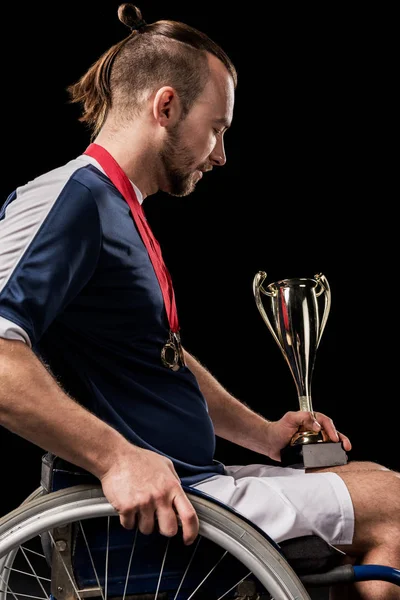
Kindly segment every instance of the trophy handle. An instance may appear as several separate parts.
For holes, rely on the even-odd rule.
[[[263,305],[260,294],[260,291],[267,296],[274,297],[277,293],[270,292],[264,289],[262,285],[267,276],[266,272],[260,271],[255,275],[253,281],[253,291],[257,307],[263,319],[274,338],[276,342],[281,349],[281,345],[277,336],[271,324]]]
[[[327,278],[321,273],[315,275],[316,282],[320,287],[320,289],[316,291],[316,297],[318,298],[321,294],[325,294],[324,301],[325,299],[324,310],[321,321],[320,329],[317,341],[317,347],[318,347],[325,327],[330,310],[331,304],[331,292],[329,284]]]

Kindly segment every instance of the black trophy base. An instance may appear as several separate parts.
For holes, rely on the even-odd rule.
[[[318,443],[300,444],[292,446],[288,446],[281,450],[281,465],[286,467],[299,468],[310,468],[327,467],[347,464],[348,458],[341,442],[316,442]]]

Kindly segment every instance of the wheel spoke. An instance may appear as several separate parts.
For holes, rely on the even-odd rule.
[[[106,548],[105,569],[105,600],[109,599],[108,598],[108,572],[109,550],[109,541],[110,537],[109,534],[110,522],[110,518],[108,515],[107,522],[107,529],[106,544]]]
[[[159,599],[158,598],[158,595],[161,582],[165,564],[165,561],[167,556],[169,545],[170,540],[168,537],[166,546],[163,557],[162,564],[160,569],[160,573],[157,585],[157,587],[155,596],[155,600]]]
[[[12,594],[12,595],[15,600],[19,600],[20,597],[29,598],[27,599],[34,600],[44,600],[44,597],[33,596],[29,594],[29,595],[23,593],[19,593],[19,591],[16,596],[10,589],[9,593],[7,590],[6,594]]]
[[[253,573],[249,572],[247,575],[242,578],[229,589],[221,596],[219,596],[217,600],[221,600],[229,593],[233,590],[241,583],[246,579]]]
[[[102,599],[105,600],[104,598],[103,589],[100,583],[99,578],[94,562],[93,558],[87,539],[82,523],[82,521],[79,521],[79,524],[80,528],[85,544],[87,550],[89,555],[89,559],[91,563],[94,573],[99,590],[100,590]]]
[[[18,592],[14,593],[8,584],[4,579],[0,572],[0,579],[6,586],[5,594],[7,595],[11,594],[14,599],[15,600],[19,600],[18,596],[19,597],[23,597],[28,598],[32,600],[44,600],[49,597],[46,595],[45,597],[41,596],[41,597],[29,595],[21,593]]]
[[[173,600],[176,600],[188,572],[191,564],[194,558],[199,544],[202,538],[199,536],[194,549],[192,553],[191,557],[183,575],[180,583]]]
[[[187,600],[191,600],[191,599],[194,595],[200,588],[203,584],[210,576],[215,570],[218,565],[220,564],[223,559],[228,553],[226,550],[214,566],[207,574],[196,588],[188,598]]]
[[[138,530],[139,529],[136,529],[131,551],[129,559],[126,578],[125,583],[124,591],[122,600],[125,600],[126,596],[129,579],[129,577],[131,570],[131,566],[134,552],[137,538]]]
[[[51,579],[37,575],[36,573],[31,573],[14,568],[11,568],[7,566],[3,567],[11,572],[16,573],[18,573],[29,577],[33,577],[36,579],[38,579],[49,582],[51,583]]]
[[[45,595],[46,600],[49,600],[49,596],[44,588],[40,577],[38,577],[27,555],[27,554],[22,547],[21,549],[22,555],[23,555],[31,570],[33,575],[38,583],[40,587]]]

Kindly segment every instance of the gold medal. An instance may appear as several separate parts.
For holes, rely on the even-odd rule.
[[[179,358],[179,359],[181,366],[185,366],[185,362],[183,350],[182,346],[179,332],[173,332],[172,335],[174,339],[175,343],[175,348],[176,346]]]
[[[164,365],[165,366],[175,371],[179,370],[180,367],[185,365],[183,350],[181,344],[180,337],[179,333],[171,332],[170,333],[169,339],[162,349],[161,354],[161,358]]]

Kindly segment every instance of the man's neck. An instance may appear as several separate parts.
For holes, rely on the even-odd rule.
[[[106,149],[117,162],[123,170],[127,176],[139,189],[144,198],[157,192],[158,188],[155,177],[156,167],[153,153],[149,147],[141,143],[140,136],[132,143],[132,134],[127,135],[122,131],[110,133],[106,130],[102,130],[93,142]]]

